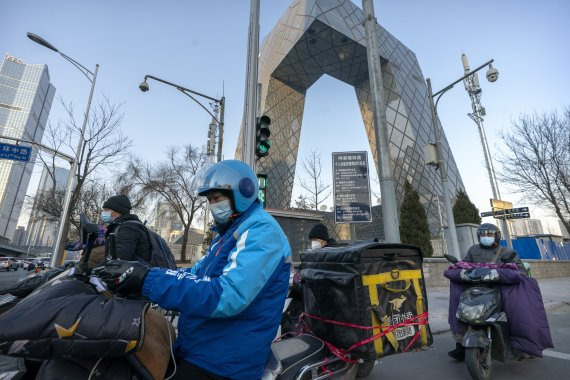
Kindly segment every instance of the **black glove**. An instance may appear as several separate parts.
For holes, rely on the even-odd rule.
[[[117,292],[126,295],[140,295],[143,286],[144,280],[149,270],[149,267],[142,263],[137,261],[128,261],[117,259],[106,262],[105,266],[94,268],[93,273],[100,277],[102,281],[106,283],[111,292]]]

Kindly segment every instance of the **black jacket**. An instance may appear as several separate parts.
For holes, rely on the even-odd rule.
[[[109,234],[115,234],[115,249],[117,258],[132,261],[142,261],[149,262],[151,255],[151,247],[145,226],[142,224],[137,216],[133,214],[126,214],[114,220],[108,227],[106,232],[105,251],[106,256],[111,255]],[[131,222],[125,223],[128,221],[137,221],[138,223]]]
[[[513,249],[496,245],[489,247],[484,246],[480,244],[477,244],[470,247],[463,261],[474,263],[501,263],[501,258],[506,257],[512,253]],[[521,260],[516,252],[513,261],[521,272],[526,273],[526,270]],[[500,257],[498,257],[497,253],[500,253]]]

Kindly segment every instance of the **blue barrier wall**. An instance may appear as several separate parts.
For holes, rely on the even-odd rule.
[[[514,250],[517,252],[521,259],[553,260],[570,260],[570,243],[564,243],[528,237],[529,238],[519,238],[512,240]],[[506,242],[501,239],[500,245],[506,246]]]

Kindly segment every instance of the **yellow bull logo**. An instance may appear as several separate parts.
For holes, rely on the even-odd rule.
[[[398,298],[393,299],[388,302],[392,305],[392,309],[395,311],[400,312],[400,308],[401,308],[403,304],[407,299],[404,295],[403,295]]]

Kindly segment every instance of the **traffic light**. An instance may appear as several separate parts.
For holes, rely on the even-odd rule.
[[[271,120],[268,116],[264,115],[258,118],[257,117],[256,128],[256,140],[255,153],[258,158],[267,156],[270,148],[270,140],[269,142],[270,132],[269,125],[271,124]]]

